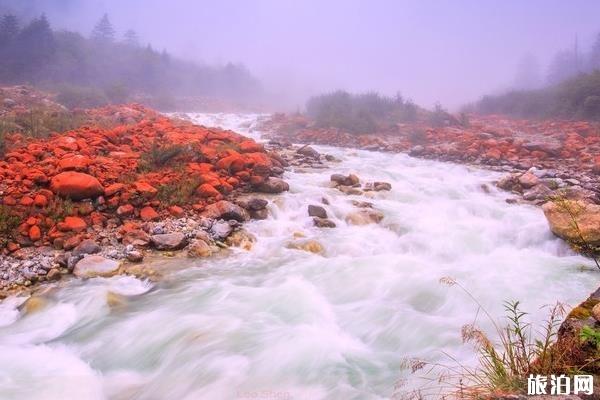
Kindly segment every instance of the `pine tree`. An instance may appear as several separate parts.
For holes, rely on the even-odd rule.
[[[16,16],[9,14],[5,14],[0,21],[0,46],[6,45],[12,41],[19,33],[19,24]]]
[[[140,44],[138,35],[137,34],[134,30],[130,29],[125,32],[123,42],[128,45],[131,46],[135,47],[139,47]]]
[[[590,52],[589,60],[590,66],[592,70],[596,70],[600,69],[600,34],[599,32]]]
[[[115,35],[115,31],[109,19],[107,14],[104,14],[103,16],[94,28],[91,35],[92,39],[99,42],[110,43],[114,41]]]

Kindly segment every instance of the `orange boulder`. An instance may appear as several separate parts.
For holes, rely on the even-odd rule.
[[[70,198],[74,200],[79,200],[87,198],[94,198],[104,193],[104,189],[100,182],[93,176],[83,173],[71,171],[67,171],[59,174],[52,178],[50,187],[53,192],[64,197]]]

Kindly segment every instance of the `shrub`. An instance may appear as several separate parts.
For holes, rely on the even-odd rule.
[[[146,172],[163,168],[172,163],[174,159],[184,153],[186,149],[185,146],[179,145],[171,145],[161,146],[155,141],[149,151],[142,153],[142,154],[138,163],[138,172]]]
[[[74,205],[72,201],[67,198],[63,198],[55,196],[49,203],[46,209],[47,215],[51,218],[56,221],[62,220],[68,216],[73,215],[74,209]]]
[[[406,101],[399,95],[394,98],[386,97],[374,92],[359,94],[353,94],[343,91],[335,92],[313,97],[309,99],[306,105],[306,112],[308,116],[315,120],[317,127],[334,127],[350,133],[373,133],[381,125],[391,124],[402,121],[414,121],[417,116],[417,107],[410,101]]]
[[[193,202],[195,196],[195,192],[202,182],[200,177],[195,176],[188,179],[186,179],[162,185],[158,187],[157,199],[160,201],[162,206],[180,205],[189,204]]]
[[[21,220],[19,216],[15,214],[13,210],[9,206],[0,205],[0,246],[4,247],[13,236],[14,232],[18,226]]]
[[[436,377],[426,377],[430,384],[414,392],[403,394],[405,398],[420,398],[424,392],[434,391],[438,394],[437,398],[481,399],[494,398],[498,395],[523,394],[527,392],[527,379],[530,374],[543,375],[580,372],[579,368],[571,362],[576,355],[577,344],[565,339],[557,340],[561,320],[565,313],[563,305],[559,303],[550,307],[548,316],[542,327],[536,331],[527,318],[528,314],[520,309],[520,303],[516,301],[505,302],[506,324],[499,324],[473,296],[469,291],[452,278],[444,277],[439,282],[451,286],[457,286],[473,300],[478,307],[478,315],[481,311],[494,327],[498,342],[493,342],[485,332],[478,328],[474,322],[462,328],[462,338],[464,343],[473,343],[479,354],[479,366],[470,367],[457,363],[453,365],[433,364],[420,360],[407,360],[413,373],[428,367],[424,371],[426,375],[435,373]]]

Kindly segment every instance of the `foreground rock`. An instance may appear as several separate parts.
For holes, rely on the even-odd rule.
[[[83,278],[104,277],[108,277],[116,274],[121,264],[117,261],[109,259],[96,255],[88,255],[76,263],[73,273],[76,277]]]
[[[75,200],[81,200],[87,198],[94,198],[103,194],[104,193],[104,189],[101,183],[93,176],[83,173],[69,171],[71,172],[63,172],[53,177],[51,181],[50,187],[53,192],[59,195]]]
[[[255,185],[255,189],[260,192],[274,194],[281,193],[289,190],[289,184],[281,179],[272,177],[270,177],[264,181],[259,183],[260,184]]]
[[[153,246],[158,250],[179,250],[185,247],[187,243],[187,238],[183,233],[178,232],[174,233],[159,234],[152,235],[150,239]]]
[[[565,199],[557,201],[550,201],[543,205],[542,208],[547,219],[551,230],[554,234],[571,243],[580,244],[588,243],[593,246],[600,246],[600,205],[591,204],[580,200],[572,200]]]

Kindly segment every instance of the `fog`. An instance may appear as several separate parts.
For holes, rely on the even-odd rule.
[[[600,28],[600,1],[507,1],[499,2],[470,0],[449,2],[431,1],[376,1],[338,0],[327,1],[247,0],[243,1],[143,0],[1,0],[2,7],[31,18],[45,12],[54,28],[63,28],[88,34],[103,13],[107,12],[120,37],[126,29],[135,29],[143,43],[151,43],[155,49],[166,49],[175,56],[210,64],[223,64],[231,61],[245,64],[278,103],[290,109],[303,107],[306,96],[339,88],[354,91],[376,90],[389,95],[399,92],[428,108],[438,101],[452,110],[483,95],[506,89],[521,79],[524,60],[534,57],[542,74],[558,50],[573,48],[576,38],[580,47],[589,47]]]

